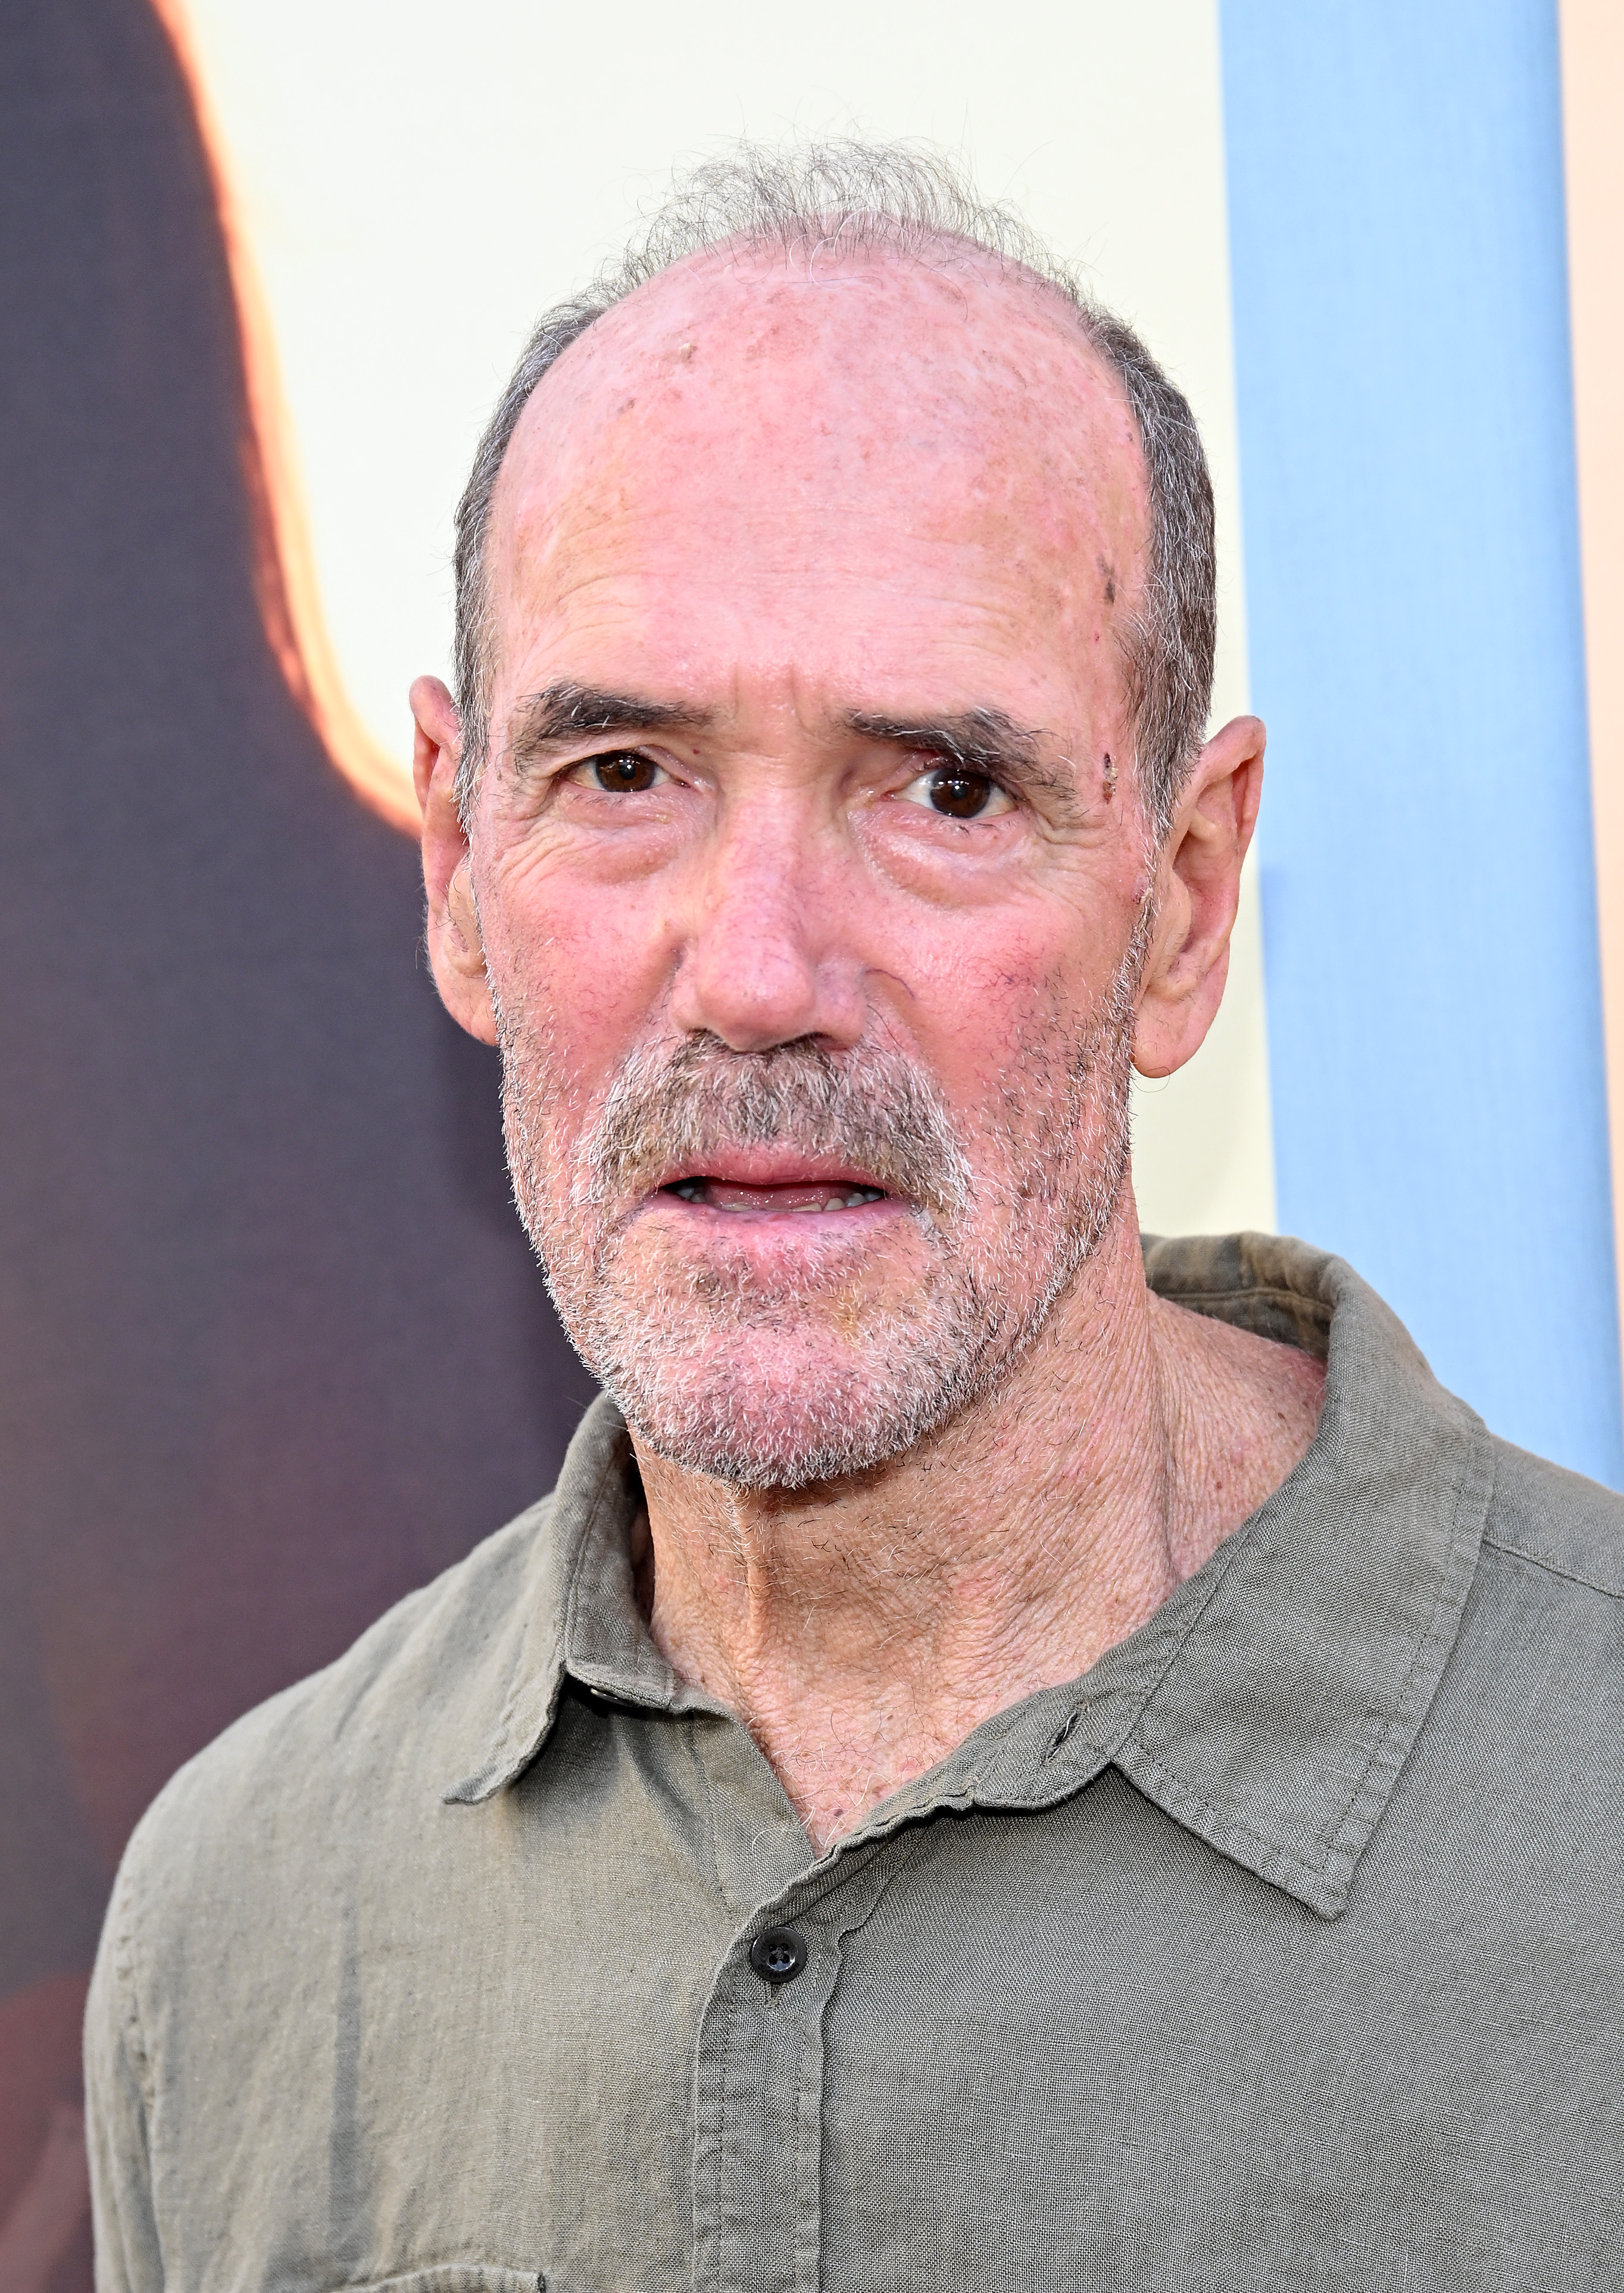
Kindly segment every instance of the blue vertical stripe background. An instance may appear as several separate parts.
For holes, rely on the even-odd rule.
[[[1555,10],[1531,0],[1222,0],[1223,53],[1252,696],[1272,730],[1261,851],[1280,1224],[1346,1255],[1403,1316],[1439,1374],[1508,1438],[1619,1487],[1624,1477],[1573,453]]]

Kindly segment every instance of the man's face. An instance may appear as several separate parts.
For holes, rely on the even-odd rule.
[[[751,1486],[796,1485],[881,1462],[997,1382],[1103,1234],[1121,1193],[1134,983],[1151,863],[1133,782],[1119,631],[1136,598],[1146,521],[1141,458],[1129,409],[1054,297],[955,258],[924,264],[738,257],[683,265],[598,322],[538,388],[499,482],[489,557],[497,638],[490,753],[471,831],[473,883],[504,1060],[509,1145],[519,1202],[570,1335],[646,1442],[680,1463]]]

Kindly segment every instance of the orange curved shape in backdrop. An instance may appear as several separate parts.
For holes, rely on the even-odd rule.
[[[210,171],[238,314],[248,414],[242,458],[255,540],[254,583],[266,636],[289,691],[321,741],[335,767],[366,804],[397,828],[416,838],[420,820],[407,769],[379,744],[362,722],[345,687],[325,620],[302,490],[292,422],[281,383],[271,320],[232,184],[228,150],[208,93],[182,0],[151,0],[189,88]]]

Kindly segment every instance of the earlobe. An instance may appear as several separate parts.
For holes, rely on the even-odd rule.
[[[448,1010],[470,1034],[490,1044],[497,1041],[495,1014],[473,884],[471,860],[465,847],[444,882],[443,893],[437,902],[430,888],[426,929],[427,946],[437,988]],[[425,841],[425,883],[430,879]]]
[[[1260,720],[1251,717],[1234,719],[1206,743],[1189,777],[1159,863],[1158,925],[1142,977],[1133,1057],[1135,1068],[1147,1076],[1166,1076],[1187,1063],[1204,1041],[1219,1008],[1227,975],[1230,939],[1239,903],[1241,871],[1253,832],[1260,798],[1265,733]]]

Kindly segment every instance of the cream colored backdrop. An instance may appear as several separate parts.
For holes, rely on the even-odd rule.
[[[287,0],[273,11],[245,0],[187,0],[182,22],[272,337],[319,600],[339,676],[366,733],[403,774],[409,741],[404,691],[418,669],[445,669],[449,630],[448,520],[479,430],[536,313],[584,280],[658,196],[675,165],[715,151],[739,134],[773,140],[822,132],[930,139],[966,157],[984,192],[1012,199],[1143,333],[1192,398],[1209,444],[1217,495],[1223,607],[1216,708],[1219,720],[1247,705],[1217,25],[1215,0],[1017,4],[990,20],[981,5],[836,5],[800,12],[706,0],[677,11],[643,0],[594,12],[526,0]],[[1139,1092],[1135,1172],[1144,1225],[1179,1232],[1273,1225],[1274,1208],[1261,951],[1255,885],[1248,887],[1225,1009],[1209,1044],[1184,1074]]]

